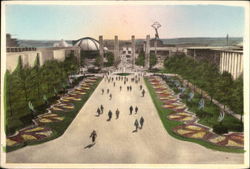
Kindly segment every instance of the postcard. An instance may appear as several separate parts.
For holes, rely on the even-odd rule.
[[[249,168],[249,2],[241,1],[115,1],[2,1],[1,60],[1,167],[6,168],[228,168]]]

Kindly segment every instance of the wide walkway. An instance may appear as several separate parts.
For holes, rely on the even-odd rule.
[[[33,146],[29,146],[13,152],[7,153],[7,163],[141,163],[178,164],[182,163],[205,164],[239,164],[243,163],[243,154],[227,153],[211,150],[194,143],[177,140],[169,135],[165,130],[158,115],[150,96],[142,79],[140,84],[130,83],[131,76],[129,76],[129,83],[125,84],[120,81],[116,81],[115,87],[110,83],[102,81],[85,105],[80,111],[64,134],[59,138],[43,144]],[[135,119],[139,119],[142,115],[145,119],[145,123],[143,129],[133,133]],[[95,145],[90,148],[84,148],[91,143],[89,136],[94,128],[97,132],[97,140]],[[138,106],[139,110],[137,114],[129,115],[129,105],[134,107]],[[95,113],[97,109],[102,104],[104,107],[104,113],[97,118]],[[138,88],[141,83],[146,91],[145,97],[141,97],[141,92]],[[119,119],[115,120],[114,112],[117,108],[121,111]],[[106,121],[108,117],[107,111],[110,110],[114,113],[111,121]],[[109,88],[112,94],[112,98],[110,101],[106,89]],[[132,85],[132,91],[127,91],[127,85]],[[101,89],[105,89],[105,95],[101,93]],[[122,91],[118,88],[122,85]]]

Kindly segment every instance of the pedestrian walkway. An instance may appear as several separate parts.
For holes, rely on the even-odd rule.
[[[126,85],[123,84],[123,81],[117,81],[115,86],[110,82],[103,80],[99,85],[63,135],[57,139],[42,144],[25,147],[13,152],[7,153],[7,163],[88,163],[127,163],[176,164],[185,164],[189,163],[196,164],[243,164],[243,154],[227,153],[211,150],[194,143],[178,140],[169,135],[163,126],[142,78],[138,85],[129,79],[134,75],[130,75]],[[133,133],[135,120],[140,120],[142,115],[144,119],[143,129],[138,129],[138,131]],[[94,129],[97,133],[97,137],[93,146],[88,148],[84,148],[91,144],[90,134]],[[104,113],[97,117],[96,112],[98,108],[102,104],[104,108]],[[136,105],[139,109],[136,115],[134,110],[131,116],[129,114],[129,108],[131,105],[135,108]],[[109,96],[105,91],[102,96],[102,89],[106,90],[109,89],[112,94],[112,98],[110,101]],[[107,121],[109,109],[114,113],[110,121]],[[115,117],[115,112],[118,108],[120,112],[118,120]],[[146,92],[143,98],[141,93],[140,84]],[[126,89],[128,85],[132,85],[132,92]],[[120,86],[122,86],[122,90],[120,92]]]

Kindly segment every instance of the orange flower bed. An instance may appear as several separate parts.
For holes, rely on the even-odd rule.
[[[36,119],[34,120],[41,124],[42,123],[46,123],[59,122],[63,120],[65,118],[58,115],[59,114],[51,113],[46,113],[48,114],[38,115],[40,116]]]
[[[52,135],[52,131],[48,127],[34,126],[35,127],[31,127],[24,129],[20,130],[16,135],[12,136],[8,136],[6,140],[6,145],[9,146],[14,146],[21,143],[28,141],[39,140],[44,139],[51,136]]]

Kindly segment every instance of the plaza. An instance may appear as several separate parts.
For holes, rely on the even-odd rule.
[[[123,81],[115,80],[115,88],[112,82],[109,83],[103,79],[92,95],[62,136],[54,140],[38,145],[28,146],[13,152],[7,153],[7,163],[66,163],[101,164],[117,163],[122,164],[213,164],[238,164],[243,163],[243,154],[238,154],[215,151],[194,143],[178,140],[170,136],[164,128],[158,115],[143,79],[137,84],[130,79],[138,73],[133,73],[128,76],[129,82],[124,85]],[[143,129],[139,129],[137,132],[133,132],[135,128],[134,123],[135,119],[139,119],[143,115],[145,122]],[[97,131],[97,139],[95,145],[89,148],[85,147],[92,143],[89,136],[93,129]],[[139,107],[138,113],[129,115],[129,109],[130,105]],[[104,113],[97,117],[96,110],[102,104],[104,107]],[[119,119],[115,119],[114,111],[118,108],[120,113]],[[113,116],[111,120],[107,122],[109,109],[113,112]],[[146,91],[144,98],[139,88],[141,84]],[[106,92],[108,88],[112,94],[112,98],[110,101],[109,96]],[[117,71],[109,76],[115,79]],[[127,86],[132,86],[132,91],[127,91]],[[105,89],[105,93],[102,95],[101,89]],[[123,86],[120,92],[120,86]]]

